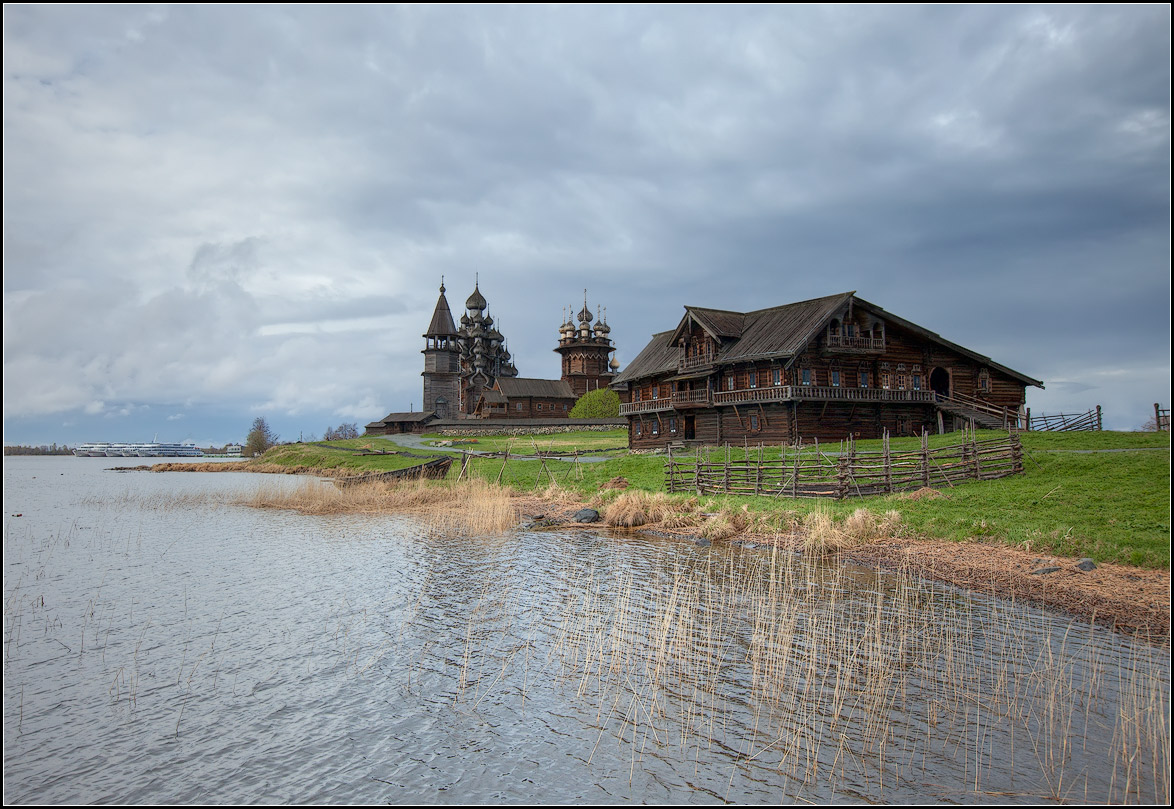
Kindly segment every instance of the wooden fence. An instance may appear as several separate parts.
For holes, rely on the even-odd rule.
[[[923,434],[920,448],[912,451],[891,452],[888,435],[883,438],[881,451],[859,452],[852,440],[840,444],[838,450],[781,446],[779,459],[764,460],[764,448],[744,450],[742,460],[734,460],[727,445],[724,459],[710,460],[700,450],[692,457],[669,456],[666,466],[666,489],[671,492],[722,493],[779,497],[843,498],[891,493],[929,487],[953,486],[956,482],[1000,478],[1023,471],[1023,452],[1018,434],[1012,433],[1006,437],[977,441],[972,438],[950,446],[929,448],[927,435]]]
[[[1079,414],[1064,414],[1032,416],[1029,408],[1027,412],[1027,421],[1028,429],[1032,431],[1098,431],[1102,429],[1102,415],[1101,406],[1097,405],[1095,409]]]
[[[1159,403],[1154,403],[1155,417],[1155,426],[1158,431],[1170,431],[1170,408],[1161,408]]]

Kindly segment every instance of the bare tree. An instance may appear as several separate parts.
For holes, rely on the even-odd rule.
[[[256,417],[248,434],[242,454],[246,456],[255,456],[260,455],[277,443],[279,437],[272,431],[263,417]]]

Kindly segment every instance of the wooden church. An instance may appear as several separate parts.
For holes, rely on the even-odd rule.
[[[520,377],[499,326],[488,311],[488,303],[476,283],[458,323],[454,321],[442,280],[440,293],[424,338],[423,411],[389,414],[384,419],[366,425],[366,434],[380,434],[421,431],[434,422],[470,419],[538,419],[567,418],[577,399],[590,390],[609,387],[618,370],[618,362],[608,357],[616,350],[602,310],[596,318],[585,302],[576,323],[567,318],[558,330],[558,339],[554,351],[561,355],[561,379],[554,380]]]

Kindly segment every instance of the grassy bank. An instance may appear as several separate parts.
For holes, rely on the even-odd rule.
[[[842,522],[863,507],[879,516],[896,510],[905,529],[927,537],[1002,543],[1035,553],[1064,555],[1162,569],[1170,565],[1170,482],[1169,433],[1024,433],[1025,473],[1000,480],[959,484],[932,497],[878,496],[837,502],[725,496],[668,496],[667,501],[679,503],[679,514],[725,514],[730,524],[750,524],[759,529],[792,530],[816,510]],[[664,492],[664,456],[619,452],[600,462],[472,458],[468,474],[524,491],[545,489],[553,482],[605,508],[621,493],[601,488],[615,477],[624,477],[630,489]],[[388,441],[366,438],[320,445],[289,445],[273,449],[259,461],[281,465],[326,468],[344,467],[358,472],[402,468],[423,460],[409,455],[363,456],[354,451],[365,445],[389,447]],[[551,436],[481,439],[466,448],[487,451],[509,448],[518,453],[551,449]],[[623,443],[609,432],[554,435],[554,450],[594,449]],[[779,459],[779,447],[730,449],[731,454],[763,455],[764,462]],[[918,439],[894,439],[892,450],[916,449]],[[958,442],[959,435],[931,436],[931,447]],[[860,441],[856,448],[862,452],[879,449],[879,442]],[[837,443],[819,447],[822,452],[837,452]],[[455,463],[449,477],[456,478],[459,465]],[[998,436],[979,432],[978,439]]]

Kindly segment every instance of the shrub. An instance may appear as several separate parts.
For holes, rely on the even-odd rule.
[[[570,418],[616,418],[619,414],[620,399],[617,393],[607,388],[603,388],[588,392],[579,399],[570,412]]]

